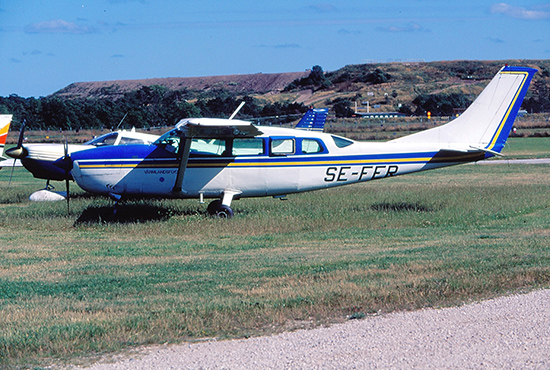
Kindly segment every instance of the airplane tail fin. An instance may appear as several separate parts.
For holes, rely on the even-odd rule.
[[[514,121],[522,103],[534,74],[537,70],[525,67],[516,67],[504,66],[496,75],[477,98],[464,113],[448,124],[394,140],[391,142],[408,143],[432,143],[447,144],[451,147],[464,145],[469,150],[479,150],[494,154],[500,153],[506,142]]]
[[[298,129],[310,131],[323,131],[326,120],[328,113],[328,108],[316,109],[312,109],[314,108],[308,110],[298,123],[295,128]]]
[[[4,147],[6,142],[8,133],[12,118],[12,115],[0,115],[0,155],[3,154]]]

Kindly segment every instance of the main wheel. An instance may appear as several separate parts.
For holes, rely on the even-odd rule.
[[[210,216],[214,217],[225,218],[230,218],[234,216],[234,212],[233,211],[229,206],[223,205],[221,200],[216,200],[212,202],[211,202],[207,208],[207,212],[208,212]]]
[[[230,207],[225,205],[221,205],[218,210],[217,209],[216,216],[219,218],[231,218],[234,216],[234,212],[233,211]]]

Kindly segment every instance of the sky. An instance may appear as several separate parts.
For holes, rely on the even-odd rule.
[[[550,59],[550,1],[524,0],[489,1],[481,0],[463,0],[455,1],[433,0],[374,1],[370,0],[291,0],[266,1],[254,0],[42,0],[0,0],[0,96],[40,97],[49,95],[74,82],[259,73],[298,72],[319,64],[325,72],[336,70],[346,65],[375,62],[465,60]]]

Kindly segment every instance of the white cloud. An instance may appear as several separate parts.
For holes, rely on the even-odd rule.
[[[529,9],[522,7],[515,6],[505,3],[500,3],[491,5],[491,13],[496,14],[503,14],[513,18],[528,20],[537,20],[550,19],[550,11],[543,10]]]
[[[79,34],[88,34],[98,32],[95,28],[89,26],[81,25],[59,19],[57,20],[53,20],[30,24],[25,27],[25,33],[56,33]]]
[[[378,31],[395,33],[406,32],[431,32],[430,30],[425,28],[417,23],[413,22],[411,22],[400,26],[378,27],[375,29]]]

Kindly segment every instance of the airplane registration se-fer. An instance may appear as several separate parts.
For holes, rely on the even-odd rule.
[[[499,155],[504,146],[536,69],[505,66],[495,76],[468,109],[460,116],[444,125],[386,142],[358,142],[328,133],[254,125],[247,121],[228,119],[196,118],[183,119],[151,145],[136,145],[101,147],[77,152],[71,155],[73,178],[81,188],[92,193],[108,195],[117,200],[134,197],[187,198],[216,198],[208,207],[208,213],[222,217],[232,217],[231,200],[247,197],[283,197],[289,194],[340,186],[480,160]]]

